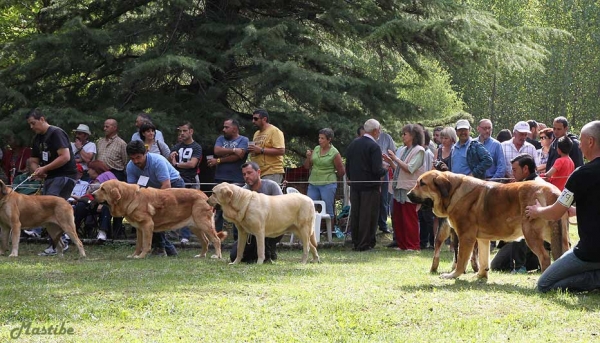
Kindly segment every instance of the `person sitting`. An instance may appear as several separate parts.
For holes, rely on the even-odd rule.
[[[521,241],[507,242],[501,241],[498,245],[499,250],[493,259],[490,265],[491,269],[495,271],[501,271],[515,273],[525,273],[531,270],[536,270],[540,268],[539,260],[527,245],[523,238]],[[537,174],[534,158],[528,154],[520,154],[511,160],[511,166],[512,172],[517,182],[528,181],[545,182]]]
[[[104,162],[96,160],[89,163],[88,166],[88,172],[91,180],[87,193],[77,198],[77,201],[74,206],[76,227],[80,227],[83,221],[92,216],[100,215],[98,222],[99,222],[99,228],[97,238],[99,242],[105,241],[107,237],[106,232],[110,231],[111,225],[111,215],[108,206],[100,205],[93,202],[94,199],[91,193],[97,189],[99,184],[109,180],[117,179]],[[89,236],[90,233],[89,226],[86,226],[86,232]]]
[[[248,162],[242,165],[242,172],[246,185],[242,188],[268,195],[281,195],[283,194],[278,184],[274,181],[267,179],[261,179],[259,166],[254,162]],[[257,263],[258,257],[256,239],[254,235],[250,235],[244,251],[242,262],[249,263]],[[283,236],[282,234],[281,236],[273,238],[269,237],[265,237],[265,264],[277,260],[276,246]],[[230,258],[233,263],[237,256],[237,240],[233,245],[232,249],[230,252]]]

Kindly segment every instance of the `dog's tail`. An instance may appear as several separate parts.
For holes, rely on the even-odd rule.
[[[217,236],[220,240],[221,241],[225,240],[225,239],[228,235],[227,231],[219,231],[221,232],[217,232]]]

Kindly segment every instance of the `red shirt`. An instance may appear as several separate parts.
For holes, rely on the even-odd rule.
[[[574,163],[568,155],[563,157],[559,157],[554,163],[552,168],[556,168],[556,172],[552,176],[549,181],[551,183],[558,187],[561,191],[564,190],[566,182],[567,182],[568,178],[574,170]]]

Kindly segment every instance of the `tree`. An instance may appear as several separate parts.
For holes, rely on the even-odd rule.
[[[138,0],[109,1],[95,0],[37,2],[39,10],[34,16],[35,32],[13,37],[4,42],[0,58],[5,67],[0,73],[0,123],[8,130],[27,132],[20,114],[30,107],[42,106],[53,122],[68,129],[84,121],[99,131],[100,123],[109,115],[125,122],[124,131],[131,131],[135,114],[140,111],[151,112],[167,137],[173,139],[173,126],[180,120],[191,120],[199,134],[196,138],[204,145],[212,144],[225,117],[237,116],[247,128],[244,134],[251,136],[250,117],[252,109],[262,106],[270,111],[273,123],[285,132],[289,149],[300,154],[315,144],[318,128],[333,127],[341,149],[353,138],[356,127],[370,117],[375,117],[385,124],[423,116],[413,98],[398,97],[396,76],[405,72],[408,67],[425,76],[432,60],[438,60],[442,65],[463,66],[473,63],[487,63],[491,57],[501,64],[506,51],[515,56],[505,62],[520,66],[539,63],[547,51],[530,39],[528,33],[506,30],[489,14],[449,0],[399,1],[390,0],[380,1],[309,0],[301,1],[263,0],[244,1],[208,0],[201,1],[185,0],[160,1]]]

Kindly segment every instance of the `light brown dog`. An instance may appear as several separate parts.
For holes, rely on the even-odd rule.
[[[568,248],[568,219],[565,215],[559,223],[537,219],[531,220],[527,219],[524,212],[526,206],[534,204],[537,199],[543,206],[554,203],[560,195],[560,191],[550,184],[536,181],[519,182],[506,184],[484,181],[468,176],[433,170],[420,176],[414,188],[409,191],[408,196],[412,202],[421,203],[432,200],[434,214],[439,217],[447,217],[451,227],[455,229],[459,239],[458,260],[455,269],[449,274],[442,274],[443,278],[456,278],[463,274],[476,241],[479,245],[479,257],[480,267],[477,275],[481,278],[487,278],[489,267],[489,240],[499,240],[512,241],[524,236],[528,246],[537,255],[543,272],[550,264],[550,258],[543,245],[544,240],[551,242],[553,257],[558,259]]]
[[[209,204],[215,205],[220,203],[224,218],[238,227],[238,247],[236,260],[232,264],[240,263],[243,255],[248,234],[256,236],[257,246],[258,264],[262,264],[265,258],[265,249],[264,245],[265,237],[277,237],[288,231],[293,233],[302,241],[303,249],[302,264],[307,262],[309,249],[313,257],[313,262],[319,262],[319,256],[316,248],[317,244],[314,230],[315,212],[313,200],[300,193],[271,196],[244,189],[233,184],[221,183],[213,188],[213,193],[209,199]]]
[[[113,216],[126,218],[129,223],[136,228],[137,232],[136,248],[134,254],[128,257],[143,258],[150,252],[153,232],[172,230],[187,226],[199,238],[202,248],[201,253],[195,257],[205,257],[208,249],[208,239],[213,243],[215,250],[214,258],[221,258],[221,240],[227,236],[226,232],[216,233],[213,214],[213,209],[207,202],[208,197],[201,191],[193,189],[179,188],[162,189],[148,188],[141,188],[137,185],[114,180],[110,180],[101,184],[99,189],[93,193],[95,200],[101,203],[107,203]]]
[[[78,238],[74,221],[73,207],[64,199],[56,196],[38,195],[24,195],[16,192],[11,188],[6,186],[4,182],[0,181],[0,220],[2,244],[0,254],[1,255],[8,250],[8,241],[12,231],[12,250],[9,257],[18,257],[19,240],[22,228],[32,228],[44,226],[55,244],[59,256],[63,256],[63,242],[60,238],[64,231],[77,246],[81,257],[86,257],[82,242]]]

